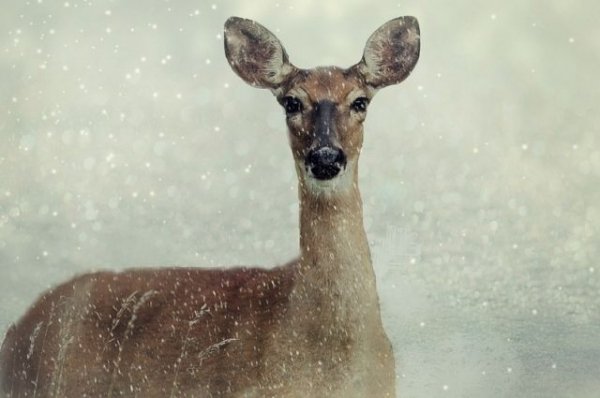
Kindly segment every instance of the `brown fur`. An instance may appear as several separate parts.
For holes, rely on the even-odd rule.
[[[4,389],[9,396],[30,396],[35,393],[40,397],[115,396],[135,396],[154,397],[183,396],[212,397],[231,396],[250,385],[265,371],[263,357],[271,334],[285,316],[289,293],[293,285],[296,263],[287,266],[266,270],[243,268],[224,270],[186,269],[133,270],[122,273],[104,272],[80,276],[46,293],[15,327],[10,330],[2,349]],[[34,340],[30,339],[36,327],[39,331]]]
[[[392,349],[382,325],[374,274],[362,217],[362,204],[358,187],[358,159],[362,145],[364,113],[351,107],[356,98],[371,99],[378,87],[405,78],[418,58],[418,23],[410,17],[389,21],[372,36],[365,52],[375,64],[360,63],[349,69],[331,67],[302,70],[289,65],[286,52],[270,31],[251,21],[231,17],[226,24],[226,53],[235,72],[251,84],[270,88],[282,104],[288,95],[300,99],[303,111],[286,116],[299,182],[300,216],[300,259],[270,270],[251,268],[212,269],[178,268],[129,270],[121,273],[101,272],[79,276],[45,293],[15,325],[11,326],[0,350],[0,388],[9,397],[119,397],[335,397],[354,398],[395,396],[395,367]],[[343,171],[330,181],[315,180],[308,174],[304,160],[309,151],[323,144],[341,149],[347,158]],[[377,56],[393,57],[399,50],[414,56],[402,59],[403,70],[393,70]],[[406,41],[386,47],[387,36]],[[373,75],[381,82],[375,87]],[[318,106],[328,110],[320,114]]]
[[[332,124],[335,128],[331,139],[333,143],[343,148],[347,156],[352,159],[357,159],[362,143],[362,136],[364,115],[351,113],[350,106],[351,102],[358,97],[366,97],[370,100],[374,94],[373,89],[366,85],[359,75],[351,69],[344,69],[336,67],[322,67],[311,70],[299,70],[294,77],[288,80],[282,88],[278,89],[277,96],[279,101],[291,94],[298,96],[302,99],[306,114],[298,120],[288,117],[287,122],[290,135],[291,146],[297,165],[301,164],[307,153],[311,149],[314,139],[313,130],[314,120],[313,116],[315,104],[323,101],[329,101],[336,105],[335,119]]]

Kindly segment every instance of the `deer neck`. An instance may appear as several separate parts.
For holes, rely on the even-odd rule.
[[[319,321],[318,317],[334,318],[340,322],[340,327],[348,328],[348,323],[358,327],[373,316],[379,317],[379,307],[369,247],[363,224],[362,201],[356,180],[357,174],[356,169],[353,174],[355,179],[345,190],[341,190],[333,195],[327,194],[317,194],[301,181],[299,189],[300,207],[300,245],[299,278],[296,289],[302,302],[319,310],[313,312]]]

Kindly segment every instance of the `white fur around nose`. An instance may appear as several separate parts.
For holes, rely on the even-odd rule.
[[[353,182],[353,171],[356,166],[356,161],[348,161],[346,165],[342,169],[337,176],[329,180],[320,180],[314,177],[309,168],[304,167],[300,168],[302,175],[301,177],[303,182],[311,193],[318,196],[333,196],[337,194],[348,192],[352,188]]]

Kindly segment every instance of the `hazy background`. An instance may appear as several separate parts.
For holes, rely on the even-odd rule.
[[[370,107],[361,164],[361,185],[365,207],[365,223],[372,247],[386,325],[394,344],[401,397],[600,397],[600,115],[600,3],[590,0],[426,1],[178,1],[158,0],[100,1],[4,0],[0,17],[0,336],[44,289],[77,273],[103,268],[121,269],[129,266],[253,264],[271,266],[298,254],[296,181],[287,141],[283,113],[269,92],[250,88],[233,74],[223,56],[222,25],[231,14],[255,19],[277,33],[297,67],[333,64],[347,67],[360,59],[366,38],[383,22],[401,15],[417,15],[422,29],[422,56],[413,74],[404,84],[381,91]]]

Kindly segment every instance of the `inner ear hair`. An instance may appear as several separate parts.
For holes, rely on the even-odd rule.
[[[224,34],[225,38],[225,50],[226,56],[233,70],[246,82],[256,87],[262,88],[277,89],[290,77],[295,68],[289,61],[287,53],[276,36],[262,25],[252,20],[235,17],[231,17],[226,21]]]
[[[367,41],[362,60],[353,67],[364,79],[367,84],[375,89],[379,89],[389,85],[396,84],[406,79],[417,63],[420,53],[420,31],[417,19],[410,16],[405,16],[388,21],[374,32]]]

